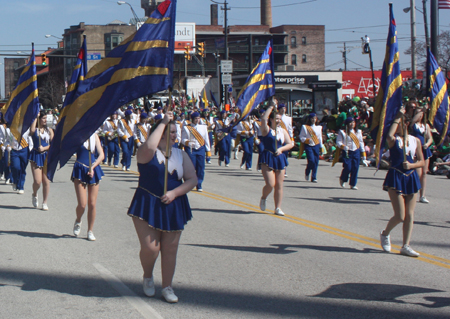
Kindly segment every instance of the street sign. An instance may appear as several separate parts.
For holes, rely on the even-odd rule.
[[[232,60],[222,60],[221,63],[221,73],[233,73],[233,65]]]
[[[99,53],[94,53],[90,54],[87,54],[87,60],[101,60],[101,54]]]
[[[228,92],[231,93],[233,92],[233,88],[232,85],[229,85],[228,88]]]
[[[225,85],[232,85],[232,75],[230,74],[222,74],[222,84]]]

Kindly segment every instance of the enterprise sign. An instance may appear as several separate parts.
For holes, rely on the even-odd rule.
[[[275,76],[274,79],[275,79],[275,83],[280,84],[301,85],[306,85],[312,82],[317,82],[318,80],[318,76]]]

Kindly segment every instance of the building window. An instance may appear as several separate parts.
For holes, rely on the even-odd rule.
[[[306,45],[306,37],[302,37],[302,44],[305,45]]]
[[[104,35],[105,51],[105,56],[109,54],[109,52],[119,45],[123,40],[123,35],[122,33],[118,33],[113,31],[112,33],[108,33]]]
[[[255,38],[255,45],[259,45],[260,43],[259,38]]]
[[[307,58],[306,54],[303,54],[302,57],[302,63],[307,63]]]
[[[293,36],[290,38],[291,48],[295,48],[296,46],[296,38],[297,37]]]
[[[293,65],[297,65],[297,57],[294,53],[291,57],[291,64]]]

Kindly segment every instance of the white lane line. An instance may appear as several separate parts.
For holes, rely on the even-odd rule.
[[[93,265],[99,272],[105,281],[107,282],[132,305],[135,309],[141,313],[144,318],[149,319],[164,319],[155,309],[145,302],[124,284],[112,273],[107,269],[100,264],[94,263]]]

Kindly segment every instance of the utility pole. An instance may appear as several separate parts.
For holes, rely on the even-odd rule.
[[[227,0],[225,0],[224,5],[225,6],[220,8],[223,10],[224,10],[224,19],[225,45],[224,44],[225,50],[225,60],[227,60],[229,59],[228,48],[228,30],[227,15],[227,11],[231,9],[227,7]],[[227,104],[228,102],[228,90],[227,90],[224,85],[223,88],[225,95],[225,99],[224,104]]]
[[[427,0],[423,0],[422,3],[423,3],[423,7],[424,25],[425,29],[426,45],[428,48],[430,45],[430,41],[428,29],[428,22],[427,15],[426,4]]]
[[[344,49],[343,53],[344,65],[344,70],[347,71],[347,53],[346,44],[344,41]]]
[[[416,32],[415,11],[415,0],[410,0],[410,8],[411,32],[411,62],[412,78],[415,79],[417,78],[416,63],[416,56],[415,52],[416,48]]]
[[[439,21],[438,5],[438,1],[436,0],[431,0],[430,8],[430,20],[431,42],[431,46],[430,48],[436,60],[438,61],[438,56],[439,54],[438,49]]]

